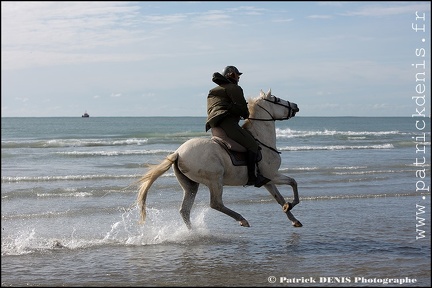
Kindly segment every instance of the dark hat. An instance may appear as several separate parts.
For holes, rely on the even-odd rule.
[[[226,76],[232,73],[234,73],[238,75],[242,75],[244,73],[242,73],[234,66],[227,66],[223,69],[222,74],[224,76]]]

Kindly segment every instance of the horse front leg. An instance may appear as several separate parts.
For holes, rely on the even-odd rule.
[[[274,185],[289,185],[292,187],[293,193],[293,201],[292,203],[286,202],[290,206],[286,207],[285,205],[284,210],[290,210],[300,202],[299,199],[297,183],[295,179],[288,176],[281,174],[279,174],[275,177],[274,177],[270,183]],[[279,193],[276,187],[273,189]],[[273,194],[271,191],[270,194],[271,192],[273,196]]]
[[[295,192],[294,200],[292,203],[286,202],[284,198],[280,193],[277,188],[275,184],[267,184],[263,186],[270,192],[270,193],[280,205],[281,205],[284,212],[292,223],[293,227],[301,227],[303,226],[301,222],[297,220],[294,216],[290,211],[293,207],[299,203],[298,196],[298,192],[296,198],[296,194]]]
[[[228,208],[224,205],[222,200],[223,186],[218,184],[213,184],[208,186],[210,191],[210,207],[227,215],[233,218],[238,221],[239,221],[240,225],[244,227],[250,227],[250,226],[248,222],[243,216]]]

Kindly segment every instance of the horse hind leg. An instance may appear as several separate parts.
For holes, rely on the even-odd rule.
[[[182,204],[180,209],[180,213],[184,222],[188,228],[189,230],[193,228],[192,227],[190,219],[190,215],[193,204],[198,190],[199,184],[200,183],[192,182],[187,187],[183,185],[182,185],[184,192],[184,194]]]
[[[224,205],[222,200],[223,186],[218,184],[214,184],[210,186],[209,185],[210,195],[210,207],[227,215],[233,218],[238,221],[239,221],[240,225],[244,227],[250,227],[249,223],[248,222],[243,216],[228,208]]]
[[[193,228],[192,227],[190,219],[190,215],[193,204],[199,187],[199,183],[193,181],[187,177],[178,169],[177,165],[174,165],[174,169],[177,179],[181,186],[184,192],[182,204],[179,212],[184,222],[189,230]]]

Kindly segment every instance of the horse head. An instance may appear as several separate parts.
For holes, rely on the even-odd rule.
[[[259,107],[268,114],[271,118],[270,120],[284,120],[289,119],[295,116],[299,109],[297,104],[286,100],[284,100],[271,94],[271,89],[266,93],[260,90],[260,96],[253,100],[251,104],[251,114],[257,114],[257,107]],[[251,118],[258,116],[256,115]]]

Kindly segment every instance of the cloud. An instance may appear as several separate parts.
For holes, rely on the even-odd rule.
[[[209,11],[195,17],[191,20],[200,26],[202,25],[209,26],[219,26],[223,25],[225,26],[233,23],[231,16],[227,15],[224,11],[216,10],[212,11]]]
[[[239,12],[240,16],[241,14],[246,15],[262,15],[269,11],[269,9],[264,8],[260,8],[253,6],[241,6],[239,7],[226,9],[226,11],[231,12]]]
[[[121,53],[125,55],[107,53],[111,49],[127,44],[132,45],[138,41],[149,40],[157,36],[149,34],[143,37],[142,32],[135,24],[137,7],[126,3],[114,2],[2,2],[2,69],[19,69],[34,66],[45,66],[84,62],[89,63],[108,60],[113,61],[135,61],[144,55],[134,55]],[[94,48],[100,49],[97,54],[90,52]]]
[[[330,15],[309,15],[311,16],[307,16],[307,18],[312,19],[330,19],[333,17]]]
[[[179,14],[175,14],[173,15],[156,15],[144,16],[142,20],[144,22],[150,23],[153,24],[160,24],[167,25],[176,24],[185,21],[185,19],[188,19],[186,15]]]
[[[52,115],[43,104],[44,99],[52,99],[51,107],[62,113],[81,115],[84,108],[107,116],[112,115],[205,115],[206,94],[213,84],[210,79],[213,72],[222,70],[225,65],[235,65],[245,73],[241,83],[246,96],[258,94],[259,90],[271,88],[277,96],[289,95],[291,100],[304,107],[302,115],[369,113],[387,109],[392,113],[397,112],[385,105],[371,106],[375,103],[403,103],[412,86],[413,73],[410,64],[416,62],[414,48],[430,46],[429,42],[415,42],[418,35],[410,29],[411,21],[415,16],[413,8],[426,13],[431,7],[422,2],[376,2],[316,2],[312,3],[288,2],[199,2],[11,2],[2,2],[2,84],[2,111],[9,115],[17,115],[21,113]],[[368,102],[368,109],[360,111],[356,104]],[[72,104],[78,107],[76,112],[71,111]],[[169,107],[163,107],[164,103],[169,103]],[[146,103],[153,103],[150,109]]]
[[[341,15],[348,16],[365,16],[372,17],[387,16],[405,14],[411,14],[416,11],[424,11],[422,12],[430,11],[430,4],[424,3],[404,5],[396,2],[388,2],[392,4],[387,4],[387,6],[383,6],[380,4],[374,4],[364,7],[359,8],[358,10],[346,12]]]
[[[291,18],[287,18],[283,19],[272,19],[271,21],[275,23],[280,23],[291,22],[295,19]]]

